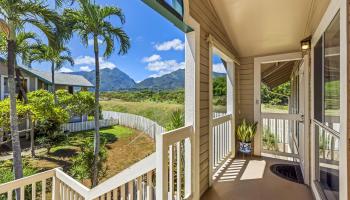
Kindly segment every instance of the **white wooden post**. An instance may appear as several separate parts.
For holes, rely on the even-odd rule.
[[[164,139],[163,134],[158,134],[156,137],[156,199],[167,199],[168,191],[168,146],[164,143]]]
[[[189,17],[186,21],[190,25],[196,30],[186,34],[185,45],[185,79],[185,125],[192,125],[193,129],[193,134],[191,134],[191,139],[185,139],[185,165],[184,167],[185,171],[185,198],[191,195],[193,199],[199,199],[200,194],[200,163],[199,158],[200,152],[199,117],[200,109],[199,104],[200,98],[199,81],[199,68],[200,70],[199,59],[200,39],[199,24]],[[187,7],[189,2],[186,2]]]
[[[230,144],[231,142],[231,149],[230,149],[232,158],[233,157],[235,157],[236,150],[235,143],[235,66],[234,62],[226,62],[227,80],[226,78],[227,88],[227,114],[231,114],[231,129],[229,132],[231,135],[230,140],[231,138]]]

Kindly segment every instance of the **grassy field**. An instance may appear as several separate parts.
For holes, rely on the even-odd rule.
[[[103,110],[121,112],[134,114],[138,115],[143,116],[159,123],[160,126],[166,127],[170,120],[172,112],[178,110],[176,109],[184,110],[184,105],[180,104],[172,103],[150,102],[129,102],[117,99],[113,99],[107,100],[100,101]],[[214,112],[226,112],[226,106],[218,105],[213,108]]]
[[[114,127],[103,129],[101,131],[101,137],[105,138],[107,142],[106,146],[107,150],[107,174],[102,181],[116,174],[149,155],[155,151],[155,145],[153,139],[142,133],[136,130],[120,126],[114,126]],[[80,148],[79,146],[83,144],[83,140],[88,137],[93,138],[93,131],[85,131],[71,134],[66,142],[57,145],[52,148],[50,154],[45,153],[38,155],[35,159],[28,157],[23,158],[29,166],[37,171],[43,171],[61,166],[65,172],[68,172],[72,163],[72,158],[80,152]],[[0,162],[0,169],[11,170],[11,162]],[[84,181],[84,184],[88,186],[90,185],[89,181]]]
[[[143,116],[159,123],[160,125],[165,127],[168,123],[169,123],[172,112],[177,110],[178,109],[184,110],[184,106],[180,104],[163,103],[155,102],[128,102],[116,99],[111,99],[113,100],[100,101],[103,110],[121,112],[134,114],[138,115]]]

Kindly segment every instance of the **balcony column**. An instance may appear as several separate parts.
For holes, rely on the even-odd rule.
[[[185,168],[185,198],[191,196],[193,197],[190,199],[199,199],[200,197],[199,192],[200,194],[200,159],[199,161],[200,153],[200,125],[199,121],[200,117],[200,108],[199,104],[200,100],[200,66],[199,62],[200,56],[200,27],[198,23],[191,17],[187,14],[185,14],[184,20],[194,31],[186,33],[185,42],[185,126],[191,125],[193,126],[192,143],[188,140],[185,141],[185,161],[186,159]],[[188,2],[185,2],[185,11],[188,10]]]
[[[235,143],[235,75],[235,63],[231,61],[230,62],[226,62],[227,82],[226,80],[227,86],[226,102],[227,106],[227,114],[231,114],[232,115],[231,122],[231,156],[232,158],[235,157],[236,150]]]

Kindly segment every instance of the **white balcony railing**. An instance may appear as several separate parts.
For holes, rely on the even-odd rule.
[[[316,137],[318,137],[317,143],[319,151],[318,153],[319,157],[319,160],[321,164],[337,166],[338,168],[339,164],[339,148],[340,136],[339,132],[338,132],[333,129],[328,127],[330,125],[328,122],[328,126],[327,126],[316,120],[313,120],[314,128],[316,132]]]
[[[303,120],[301,115],[297,114],[272,113],[271,113],[262,113],[262,122],[261,126],[262,134],[262,152],[271,154],[280,155],[288,157],[293,157],[291,158],[297,157],[298,152],[297,151],[299,132],[302,130],[299,130],[299,123]]]
[[[232,116],[230,113],[229,115],[225,114],[220,115],[216,113],[215,112],[214,117],[214,118],[212,122],[211,144],[211,161],[213,174],[215,174],[231,155],[232,147],[232,136],[233,132],[232,127]]]
[[[45,199],[49,194],[53,200],[92,200],[96,199],[119,200],[131,200],[135,199],[140,200],[154,200],[157,194],[157,199],[184,199],[192,195],[191,189],[192,179],[192,160],[191,156],[192,148],[192,140],[193,130],[192,126],[186,127],[160,134],[156,137],[156,153],[153,154],[138,162],[92,189],[86,187],[68,175],[58,168],[50,170],[0,185],[0,198],[11,199],[15,193],[16,189],[20,191],[20,199]]]

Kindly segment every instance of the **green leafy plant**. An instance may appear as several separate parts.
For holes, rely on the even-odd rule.
[[[42,136],[36,139],[36,142],[40,144],[42,147],[46,148],[48,153],[50,153],[50,151],[53,146],[63,142],[67,140],[67,135],[60,131],[58,131],[44,136]]]
[[[253,139],[255,135],[257,126],[257,122],[247,122],[246,118],[245,120],[244,118],[243,120],[239,126],[237,127],[236,132],[237,137],[240,142],[250,143]]]
[[[274,151],[278,150],[277,142],[277,138],[276,138],[275,134],[272,133],[270,129],[264,129],[263,139],[263,143],[264,149],[272,151]]]
[[[78,155],[73,158],[73,163],[71,168],[69,172],[74,177],[81,181],[88,179],[92,182],[93,178],[93,174],[94,154],[94,144],[91,138],[87,138],[89,139],[85,139],[80,147],[81,151]],[[98,165],[97,164],[98,170],[98,178],[99,180],[104,177],[105,177],[107,169],[106,163],[107,159],[107,150],[105,146],[106,142],[105,138],[101,138],[101,142],[99,154]]]
[[[167,124],[166,129],[168,130],[172,130],[183,127],[185,122],[184,119],[185,121],[184,117],[184,113],[183,110],[179,109],[178,109],[174,111],[173,110],[170,120],[171,121]]]

